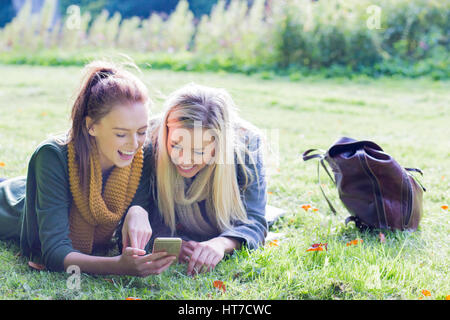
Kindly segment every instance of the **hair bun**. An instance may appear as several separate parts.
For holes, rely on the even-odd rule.
[[[93,87],[101,81],[110,77],[111,76],[115,75],[116,71],[111,68],[107,68],[103,67],[103,68],[96,70],[93,72],[91,78],[90,85],[91,89]]]
[[[115,74],[115,70],[114,70],[111,68],[103,68],[96,71],[96,76],[98,79],[99,80],[105,79]]]

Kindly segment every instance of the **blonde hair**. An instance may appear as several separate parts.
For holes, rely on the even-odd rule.
[[[197,233],[205,235],[221,232],[231,227],[232,222],[239,221],[249,223],[246,211],[242,201],[237,177],[236,162],[242,169],[245,178],[244,189],[256,178],[251,172],[245,161],[247,158],[254,167],[256,173],[256,163],[254,157],[248,147],[248,140],[258,135],[258,129],[238,116],[236,107],[231,97],[226,90],[203,86],[191,83],[172,93],[166,101],[163,116],[150,121],[150,135],[155,147],[156,177],[159,210],[163,216],[165,222],[170,228],[173,234],[176,227],[176,213],[186,228]],[[173,110],[177,112],[177,121],[185,128],[193,128],[194,122],[201,122],[202,128],[213,130],[216,138],[215,153],[215,163],[207,164],[196,176],[188,194],[177,192],[177,186],[183,178],[179,174],[171,160],[167,147],[168,132],[167,123],[169,116]],[[205,199],[207,207],[211,208],[207,213],[210,223],[206,223],[200,215],[181,216],[176,210],[176,202],[188,206]]]

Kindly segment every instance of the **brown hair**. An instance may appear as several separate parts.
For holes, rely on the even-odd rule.
[[[69,131],[66,143],[69,143],[73,141],[76,155],[75,159],[78,165],[80,174],[80,183],[84,191],[87,187],[90,168],[89,164],[91,151],[94,146],[95,142],[90,136],[86,124],[86,117],[88,116],[96,123],[110,112],[114,106],[120,104],[127,105],[135,103],[142,103],[148,106],[150,102],[148,95],[147,88],[136,76],[112,63],[104,61],[93,61],[85,67],[85,74],[72,109],[71,117],[72,121],[72,125]]]

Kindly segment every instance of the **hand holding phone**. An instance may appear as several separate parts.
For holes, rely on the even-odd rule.
[[[181,249],[182,239],[180,238],[163,237],[159,237],[154,240],[154,241],[152,253],[160,252],[165,251],[169,255],[174,255],[178,259],[179,254]]]

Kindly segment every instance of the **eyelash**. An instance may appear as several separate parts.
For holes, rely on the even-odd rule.
[[[177,145],[172,145],[171,144],[172,148],[178,149],[182,148]],[[198,155],[204,155],[204,152],[198,152],[194,151],[194,153],[196,153]]]
[[[124,135],[116,134],[116,136],[120,138],[123,138],[127,135]],[[145,136],[146,135],[145,131],[144,133],[137,133],[141,136]]]

